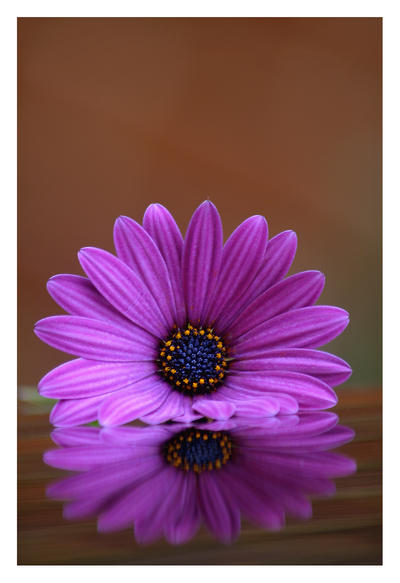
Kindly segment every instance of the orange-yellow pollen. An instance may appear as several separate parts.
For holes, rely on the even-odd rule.
[[[197,475],[205,471],[220,470],[231,459],[233,452],[233,443],[228,433],[224,431],[212,432],[206,429],[201,429],[190,427],[173,436],[162,447],[162,449],[166,462],[179,469],[187,472],[191,470]]]
[[[158,360],[159,372],[173,387],[187,395],[193,394],[201,395],[215,392],[223,381],[228,370],[226,349],[220,336],[216,335],[211,327],[205,328],[197,324],[188,323],[185,328],[180,329],[175,324],[169,337],[160,344],[160,356]]]

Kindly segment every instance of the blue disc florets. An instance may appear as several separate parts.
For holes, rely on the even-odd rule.
[[[227,352],[221,337],[216,335],[212,328],[194,327],[189,323],[185,329],[177,329],[173,331],[166,341],[161,343],[158,363],[160,372],[165,379],[175,388],[187,394],[204,394],[214,392],[223,379],[227,370]]]
[[[166,461],[176,467],[187,471],[191,470],[197,473],[208,470],[219,469],[232,457],[233,442],[227,432],[221,431],[215,431],[193,428],[189,428],[175,435],[163,445],[162,450]]]

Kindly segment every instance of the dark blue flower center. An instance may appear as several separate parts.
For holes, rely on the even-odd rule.
[[[215,431],[193,428],[189,428],[175,435],[162,446],[163,454],[167,462],[176,467],[187,471],[191,470],[197,473],[208,470],[219,469],[231,458],[232,454],[233,443],[227,432],[221,431]]]
[[[189,323],[185,329],[177,329],[172,332],[166,341],[161,343],[158,362],[160,374],[176,389],[187,394],[204,394],[214,392],[222,381],[227,370],[227,352],[221,337],[216,335],[212,328],[194,327]]]

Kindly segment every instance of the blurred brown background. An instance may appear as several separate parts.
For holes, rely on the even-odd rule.
[[[247,216],[259,213],[267,216],[271,236],[284,229],[293,228],[299,236],[299,247],[293,270],[320,269],[327,275],[327,286],[320,301],[349,309],[352,323],[342,337],[330,344],[330,349],[350,362],[355,372],[348,383],[359,387],[380,383],[381,139],[381,18],[262,18],[258,19],[22,18],[18,20],[18,57],[19,315],[19,382],[33,385],[50,368],[68,358],[40,342],[31,331],[35,320],[61,311],[45,292],[46,279],[57,273],[81,273],[75,252],[87,244],[112,250],[113,219],[124,213],[140,221],[147,204],[158,201],[169,207],[184,231],[193,209],[208,196],[219,207],[227,236]]]

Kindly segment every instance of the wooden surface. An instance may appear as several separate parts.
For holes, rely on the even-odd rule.
[[[18,563],[22,565],[40,564],[44,565],[131,564],[159,565],[164,564],[185,565],[198,564],[317,565],[325,564],[340,565],[381,564],[381,391],[376,389],[339,389],[340,405],[334,410],[340,415],[340,423],[356,430],[355,440],[338,450],[355,458],[359,469],[354,475],[336,480],[337,494],[334,498],[313,500],[313,518],[306,522],[288,519],[286,528],[279,532],[266,532],[242,522],[242,532],[237,542],[229,546],[218,543],[203,529],[188,543],[182,546],[173,546],[164,541],[147,546],[136,544],[131,528],[111,535],[97,533],[95,520],[80,522],[67,522],[62,517],[62,503],[45,499],[45,488],[47,483],[66,473],[49,467],[42,462],[42,453],[54,445],[49,438],[50,427],[47,413],[43,413],[42,405],[21,403],[19,421],[18,510]]]

